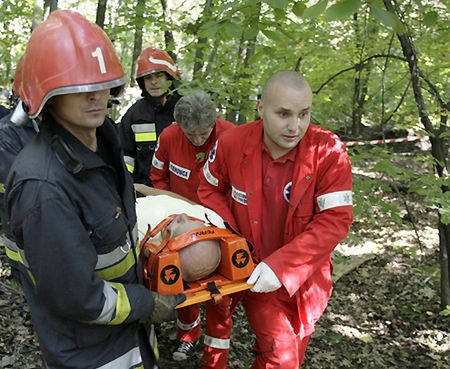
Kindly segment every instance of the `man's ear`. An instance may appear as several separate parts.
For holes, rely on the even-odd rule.
[[[263,104],[264,106],[262,99],[259,99],[257,102],[257,106],[256,107],[259,115],[262,119],[263,110],[264,112],[264,108]]]

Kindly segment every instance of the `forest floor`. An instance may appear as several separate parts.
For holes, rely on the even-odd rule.
[[[420,241],[420,246],[411,223],[407,221],[400,225],[380,216],[375,226],[358,219],[355,223],[351,236],[337,248],[334,254],[334,272],[335,286],[328,308],[318,323],[309,345],[303,369],[365,368],[370,369],[413,369],[450,368],[450,317],[439,307],[439,257],[436,218],[430,210],[423,208],[420,198],[408,197]],[[38,345],[30,322],[28,309],[20,289],[11,279],[2,247],[0,253],[0,368],[36,369],[42,367]],[[243,309],[239,306],[234,316],[234,326],[229,363],[230,369],[248,369],[253,359],[251,351],[253,336],[247,324]],[[197,350],[192,360],[177,362],[171,361],[171,353],[177,345],[174,323],[165,323],[159,327],[159,346],[162,369],[194,369],[200,366],[201,349]],[[385,201],[398,201],[391,198]]]

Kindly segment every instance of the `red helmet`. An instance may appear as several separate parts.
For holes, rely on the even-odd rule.
[[[22,84],[19,89],[19,95],[28,108],[28,115],[32,118],[36,117],[41,111],[44,105],[51,97],[64,94],[88,92],[116,88],[125,84],[125,71],[116,54],[113,45],[102,29],[76,12],[68,10],[59,10],[50,14],[48,18],[34,30],[27,45],[23,60]],[[119,93],[121,89],[119,88],[115,91]]]
[[[175,63],[168,53],[160,49],[149,47],[142,51],[137,60],[136,76],[135,78],[137,79],[156,72],[163,71],[167,73],[176,80],[180,80],[180,74],[178,69]]]
[[[12,87],[13,95],[14,96],[19,96],[19,90],[21,86],[22,81],[23,63],[24,59],[24,55],[22,55],[18,62],[16,67],[14,79]]]

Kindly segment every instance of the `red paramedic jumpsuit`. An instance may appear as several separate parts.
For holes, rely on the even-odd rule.
[[[196,195],[199,182],[199,174],[208,156],[209,152],[222,132],[236,126],[228,121],[217,119],[215,127],[210,136],[202,146],[194,146],[188,139],[179,125],[175,123],[168,127],[161,133],[151,166],[151,179],[155,188],[167,190],[177,193],[196,203],[201,203]],[[231,328],[231,323],[229,311],[230,300],[229,296],[224,296],[220,304],[215,304],[210,301],[206,303],[206,331],[204,342],[203,368],[220,368],[218,362],[224,362],[226,366]],[[189,306],[179,310],[177,322],[179,340],[186,342],[194,342],[201,338],[201,325],[200,308],[198,304]]]
[[[282,284],[280,289],[271,293],[245,293],[244,304],[250,325],[256,336],[254,348],[256,359],[252,368],[272,368],[297,369],[303,361],[304,351],[308,338],[314,330],[314,325],[326,308],[332,289],[330,254],[339,242],[345,238],[353,221],[351,168],[344,144],[333,133],[312,124],[298,145],[292,178],[292,184],[288,190],[289,206],[284,224],[283,246],[262,259],[274,272]],[[263,123],[259,120],[239,127],[222,135],[211,152],[202,174],[198,194],[203,204],[215,211],[255,245],[255,256],[260,259],[261,241],[268,229],[261,229],[262,217],[262,165]]]

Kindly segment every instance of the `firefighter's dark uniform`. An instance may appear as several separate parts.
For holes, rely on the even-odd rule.
[[[4,184],[12,164],[19,153],[25,145],[37,132],[31,123],[24,127],[19,127],[10,121],[12,112],[0,120],[0,230],[2,230],[7,238],[3,240],[6,248],[6,255],[14,273],[16,261],[15,260],[18,256],[14,242],[12,241],[7,229],[3,229],[2,222],[5,217],[4,198]]]
[[[141,283],[142,276],[138,261],[139,255],[134,194],[130,177],[126,171],[116,129],[108,119],[97,129],[98,153],[91,151],[61,126],[46,116],[40,133],[30,141],[17,158],[11,169],[6,185],[7,214],[20,257],[20,277],[30,309],[32,318],[47,365],[50,369],[79,368],[123,369],[134,368],[156,368],[156,361],[145,334],[144,324],[152,312],[154,302],[151,294]]]
[[[119,126],[121,140],[124,151],[124,157],[127,168],[133,176],[134,183],[142,183],[147,185],[151,185],[150,174],[150,169],[153,156],[156,146],[158,138],[163,129],[170,125],[174,120],[173,112],[176,102],[181,98],[175,91],[168,98],[164,105],[157,103],[147,94],[130,107],[123,117]]]

